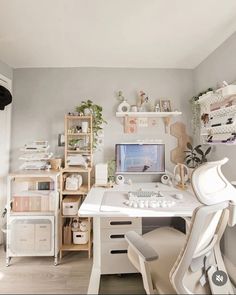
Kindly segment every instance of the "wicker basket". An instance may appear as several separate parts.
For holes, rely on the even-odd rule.
[[[59,159],[53,158],[55,159],[50,159],[50,163],[52,171],[53,170],[60,170],[62,162],[62,159],[58,158]]]

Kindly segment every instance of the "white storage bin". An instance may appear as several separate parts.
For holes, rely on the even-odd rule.
[[[89,233],[88,231],[84,232],[78,231],[73,231],[73,243],[76,244],[86,244],[88,242],[89,238]]]
[[[64,199],[62,203],[64,204],[62,205],[63,207],[62,209],[63,215],[76,216],[78,215],[79,203],[79,199],[77,198],[71,198],[68,197],[64,198]]]

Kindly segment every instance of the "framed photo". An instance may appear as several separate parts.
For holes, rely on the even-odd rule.
[[[170,100],[160,100],[160,106],[161,112],[171,112],[171,105]]]

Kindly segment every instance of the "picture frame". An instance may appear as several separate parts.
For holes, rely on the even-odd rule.
[[[160,108],[161,112],[170,112],[172,111],[171,107],[171,103],[170,100],[160,100]]]

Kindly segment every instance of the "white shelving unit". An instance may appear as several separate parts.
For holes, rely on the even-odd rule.
[[[54,256],[54,265],[57,265],[59,249],[58,238],[59,197],[58,186],[60,172],[52,171],[31,171],[30,170],[13,173],[8,176],[7,213],[7,240],[6,263],[8,267],[12,257],[27,256]]]
[[[214,91],[216,92],[210,92],[199,97],[200,108],[201,110],[200,116],[207,114],[209,118],[209,122],[205,124],[201,121],[200,138],[202,143],[213,144],[236,144],[236,85],[229,85]]]

